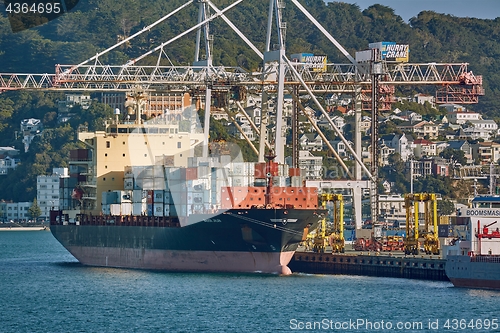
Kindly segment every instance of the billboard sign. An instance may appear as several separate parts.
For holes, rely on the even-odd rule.
[[[410,52],[408,44],[398,44],[395,42],[378,42],[376,43],[370,43],[369,46],[372,49],[380,49],[382,59],[391,62],[409,62],[409,52]]]
[[[305,63],[304,68],[314,72],[326,72],[327,68],[327,55],[316,55],[309,53],[301,53],[299,54],[295,54],[291,55],[291,59],[296,62]]]

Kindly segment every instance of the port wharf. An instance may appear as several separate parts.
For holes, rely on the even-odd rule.
[[[445,268],[446,260],[430,256],[408,256],[396,254],[358,253],[348,253],[344,254],[328,253],[302,252],[296,252],[288,266],[294,272],[313,274],[367,275],[366,276],[388,277],[418,279],[426,280],[449,281],[445,273]]]

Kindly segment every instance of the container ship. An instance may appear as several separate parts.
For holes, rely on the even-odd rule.
[[[446,274],[455,287],[459,287],[500,290],[500,224],[498,220],[500,216],[500,197],[496,196],[481,196],[473,199],[473,203],[474,207],[459,212],[460,217],[469,218],[469,232],[466,239],[456,239],[453,246],[448,247],[448,254],[445,268]]]
[[[196,157],[199,146],[203,144],[203,133],[189,128],[182,130],[178,124],[158,118],[148,122],[130,123],[110,122],[104,131],[79,131],[78,137],[88,148],[71,151],[68,178],[61,178],[61,208],[50,213],[50,229],[55,238],[78,260],[84,265],[174,271],[292,273],[287,266],[300,242],[305,239],[309,231],[315,229],[326,212],[318,204],[317,188],[304,187],[300,169],[274,162],[272,155],[266,156],[267,161],[262,163],[243,162],[240,154],[223,142],[211,144],[209,157]]]

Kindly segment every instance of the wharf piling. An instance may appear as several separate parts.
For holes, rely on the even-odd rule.
[[[381,255],[372,254],[368,255],[364,254],[339,254],[325,253],[303,252],[296,252],[288,266],[294,272],[298,272],[314,274],[334,274],[357,275],[419,279],[427,280],[450,281],[445,273],[445,266],[446,260],[426,257]]]

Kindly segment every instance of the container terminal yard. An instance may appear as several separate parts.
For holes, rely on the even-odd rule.
[[[325,208],[329,208],[331,223],[326,222],[326,217],[317,231],[309,236],[295,254],[289,265],[292,271],[305,273],[320,274],[346,274],[448,281],[445,271],[446,260],[441,257],[440,242],[438,232],[437,200],[434,194],[421,193],[405,195],[406,221],[404,228],[390,228],[380,225],[371,226],[374,229],[364,229],[358,232],[358,237],[346,245],[343,218],[343,195],[323,194],[321,198]],[[419,206],[423,207],[424,222],[419,219]],[[446,238],[441,237],[441,244],[445,242]],[[419,227],[419,221],[424,223]]]

